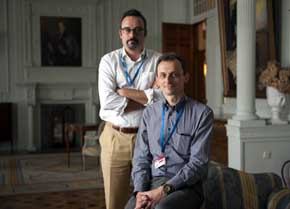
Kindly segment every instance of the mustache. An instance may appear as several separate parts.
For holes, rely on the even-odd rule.
[[[133,38],[130,39],[126,42],[129,43],[131,41],[137,42],[138,44],[139,41],[137,39]]]

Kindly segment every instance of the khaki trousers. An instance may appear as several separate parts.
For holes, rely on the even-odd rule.
[[[112,128],[112,124],[106,123],[103,131],[100,137],[101,153],[101,161],[104,183],[105,197],[106,205],[106,209],[124,209],[126,203],[129,198],[129,191],[132,162],[136,134],[128,134],[122,133]]]

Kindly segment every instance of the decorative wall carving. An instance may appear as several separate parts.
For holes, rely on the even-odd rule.
[[[1,68],[0,85],[0,102],[3,96],[4,100],[4,94],[7,94],[9,90],[9,82],[8,61],[8,30],[7,23],[8,19],[7,18],[7,1],[0,0],[0,5],[0,58]],[[3,95],[2,97],[1,94]]]

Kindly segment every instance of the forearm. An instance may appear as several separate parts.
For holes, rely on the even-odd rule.
[[[142,105],[143,105],[147,104],[148,100],[145,93],[143,92],[145,91],[133,89],[121,88],[122,89],[118,89],[117,92],[119,95],[125,97],[138,103]]]
[[[128,100],[127,106],[126,107],[124,111],[125,112],[127,113],[130,112],[142,109],[144,109],[144,106],[143,105],[132,100]]]

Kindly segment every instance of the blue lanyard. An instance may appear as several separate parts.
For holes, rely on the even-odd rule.
[[[164,153],[166,145],[167,145],[172,137],[172,136],[176,129],[179,121],[184,111],[186,101],[184,100],[183,104],[182,104],[181,108],[178,113],[175,123],[171,131],[168,136],[166,141],[165,141],[164,124],[165,116],[165,112],[166,108],[164,103],[163,105],[162,110],[162,120],[160,136],[161,142],[161,152]]]
[[[128,85],[131,86],[132,86],[135,80],[139,73],[142,66],[144,62],[145,58],[142,59],[142,61],[138,67],[136,72],[133,78],[134,79],[131,79],[128,71],[127,66],[125,62],[121,57],[121,53],[120,55],[120,61],[124,70],[127,82]]]

